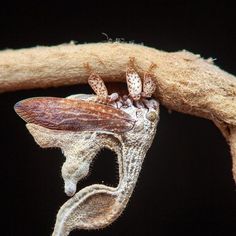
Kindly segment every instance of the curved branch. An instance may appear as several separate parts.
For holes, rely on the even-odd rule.
[[[169,109],[202,117],[212,120],[222,132],[231,145],[231,147],[235,146],[235,139],[232,139],[232,127],[236,127],[236,80],[234,76],[225,72],[213,64],[211,59],[206,60],[197,55],[184,51],[169,53],[140,45],[114,42],[116,43],[107,42],[109,43],[99,43],[78,45],[68,44],[50,47],[37,47],[29,49],[11,50],[7,50],[0,52],[0,92],[12,91],[23,89],[39,88],[83,83],[87,83],[87,79],[92,70],[101,75],[105,81],[124,81],[126,68],[131,58],[135,59],[136,70],[140,73],[147,71],[151,64],[157,65],[153,70],[157,83],[157,90],[154,96],[165,106]],[[235,151],[232,151],[235,160]]]

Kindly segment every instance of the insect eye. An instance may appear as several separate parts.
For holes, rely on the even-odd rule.
[[[146,114],[146,118],[151,121],[155,121],[157,119],[157,115],[156,112],[152,111],[151,111]]]

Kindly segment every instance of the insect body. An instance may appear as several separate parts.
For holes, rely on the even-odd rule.
[[[143,82],[133,68],[128,68],[126,75],[129,95],[120,96],[116,93],[109,95],[103,81],[99,76],[92,74],[89,79],[89,83],[93,89],[97,96],[87,95],[73,95],[66,98],[44,97],[39,97],[26,99],[17,103],[14,108],[18,115],[28,123],[27,128],[41,147],[57,147],[61,149],[66,158],[62,168],[62,176],[64,180],[65,193],[71,197],[61,208],[58,213],[56,222],[52,236],[66,236],[74,229],[94,229],[103,228],[112,223],[123,211],[134,189],[143,161],[155,135],[157,125],[159,118],[159,103],[154,99],[149,98],[155,90],[155,84],[151,75],[145,74]],[[88,186],[76,192],[77,183],[88,174],[90,165],[97,154],[104,147],[110,149],[116,153],[119,166],[119,183],[117,187],[111,187],[101,184],[96,184]]]
[[[126,78],[128,87],[129,95],[121,97],[116,93],[109,95],[106,87],[102,79],[98,75],[93,74],[89,77],[88,81],[97,96],[95,100],[72,98],[40,97],[26,99],[16,103],[14,108],[18,115],[28,123],[33,123],[50,129],[57,130],[80,131],[95,131],[102,130],[114,132],[127,132],[134,126],[135,120],[128,114],[120,109],[122,106],[126,107],[131,105],[135,101],[140,101],[137,105],[141,107],[145,106],[149,108],[156,105],[150,102],[144,98],[149,97],[155,90],[155,84],[152,77],[148,76],[144,76],[143,91],[142,93],[142,82],[138,74],[131,68],[127,68]],[[105,101],[106,105],[103,104]]]

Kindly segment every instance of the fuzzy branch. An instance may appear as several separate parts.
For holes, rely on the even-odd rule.
[[[130,59],[135,59],[136,70],[141,74],[149,68],[151,64],[157,65],[153,72],[156,77],[157,86],[158,88],[154,96],[165,106],[169,109],[206,118],[212,120],[222,132],[226,139],[230,145],[233,158],[233,174],[236,181],[236,141],[235,137],[236,117],[236,77],[220,69],[214,65],[211,59],[206,60],[197,55],[184,51],[169,53],[143,46],[134,44],[116,43],[95,43],[79,45],[68,44],[50,47],[37,47],[29,49],[11,50],[7,50],[0,52],[0,92],[13,91],[23,89],[42,88],[83,83],[87,83],[87,79],[91,71],[95,71],[106,81],[125,81],[125,71]]]

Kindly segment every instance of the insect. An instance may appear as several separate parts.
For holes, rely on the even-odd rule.
[[[98,75],[94,74],[90,76],[88,81],[96,95],[73,95],[66,98],[44,97],[31,98],[18,102],[14,108],[18,115],[27,122],[27,128],[41,147],[60,147],[66,159],[62,167],[62,176],[64,180],[65,192],[71,198],[60,208],[52,236],[65,236],[75,229],[94,229],[103,228],[110,224],[117,219],[124,209],[133,191],[142,166],[143,161],[155,135],[157,124],[159,120],[159,104],[157,100],[150,97],[155,90],[155,83],[150,73],[146,73],[144,77],[143,82],[137,73],[133,68],[128,68],[126,74],[126,78],[129,94],[121,96],[117,93],[113,93],[109,95],[106,87],[103,81]],[[88,186],[76,192],[77,183],[88,174],[90,165],[92,161],[100,150],[105,147],[112,150],[116,153],[119,166],[119,183],[117,187],[111,187],[101,184],[96,184]]]
[[[148,107],[156,106],[146,99],[147,98],[151,97],[156,88],[155,83],[150,73],[144,73],[143,90],[142,92],[142,83],[141,79],[137,73],[133,68],[128,68],[126,74],[126,79],[128,87],[129,96],[120,97],[117,92],[109,95],[106,87],[100,76],[93,73],[89,77],[88,82],[97,96],[89,99],[83,99],[82,96],[71,96],[67,98],[45,97],[36,97],[23,100],[15,104],[14,109],[19,116],[28,123],[33,123],[50,129],[57,130],[80,131],[94,131],[102,130],[114,132],[125,132],[130,130],[134,126],[135,120],[128,114],[120,109],[122,107],[126,107],[135,102],[138,107]]]

